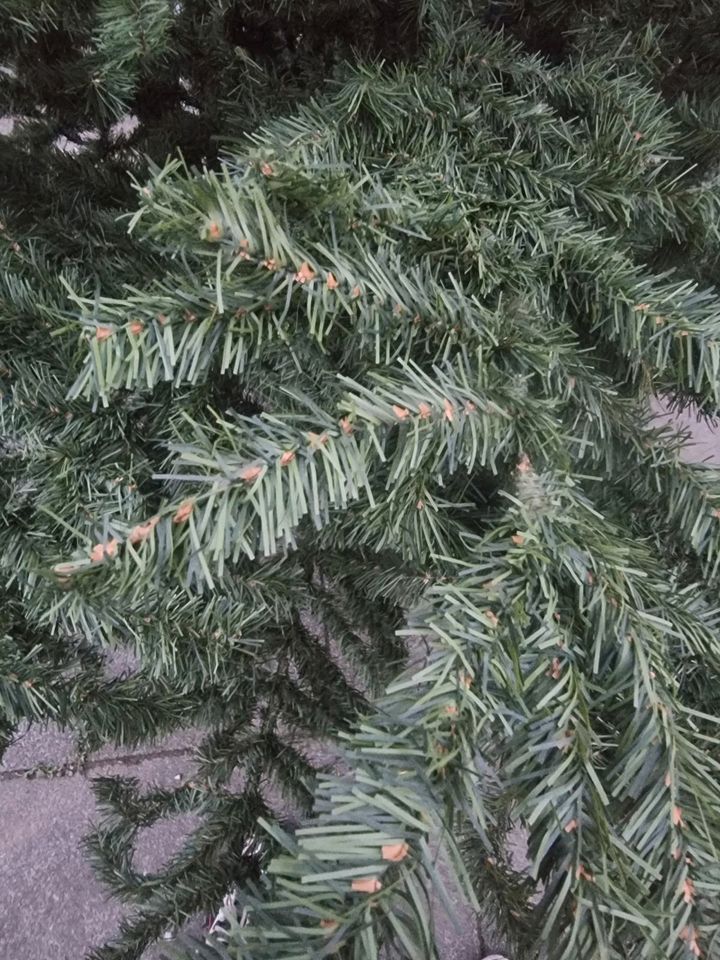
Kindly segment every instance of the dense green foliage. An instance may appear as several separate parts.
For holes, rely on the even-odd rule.
[[[7,205],[2,284],[3,378],[0,701],[7,738],[20,720],[53,718],[76,729],[85,747],[136,742],[191,724],[210,729],[192,781],[144,794],[129,780],[97,783],[106,816],[88,846],[107,883],[136,907],[119,943],[97,953],[105,960],[133,957],[171,921],[217,905],[231,889],[252,922],[239,927],[227,905],[228,931],[204,955],[237,958],[373,957],[382,942],[411,959],[435,956],[426,898],[443,894],[434,861],[439,836],[470,895],[492,911],[516,957],[716,957],[720,781],[717,737],[720,646],[714,597],[720,559],[720,476],[680,460],[678,442],[647,422],[647,398],[654,392],[696,401],[709,413],[720,407],[720,299],[705,286],[716,272],[719,238],[718,129],[701,83],[661,96],[668,59],[660,33],[605,30],[591,52],[577,33],[555,65],[514,47],[460,2],[425,4],[420,47],[411,61],[338,68],[334,83],[316,99],[264,124],[281,94],[298,100],[341,55],[330,30],[324,65],[300,51],[222,58],[198,115],[181,109],[187,30],[218,26],[210,16],[162,20],[162,3],[137,4],[154,39],[138,46],[101,5],[70,11],[68,27],[121,58],[75,133],[130,112],[142,117],[136,148],[114,140],[109,155],[58,153],[43,113],[45,192]],[[180,854],[157,875],[139,874],[131,860],[137,832],[168,816],[192,810],[201,823]],[[157,133],[144,113],[165,57],[176,83]],[[516,874],[506,856],[505,832],[518,821],[528,831],[531,876]],[[340,763],[316,785],[314,740],[340,731]],[[0,146],[19,184],[34,134],[32,124]],[[107,677],[104,651],[134,650],[139,668],[120,678]],[[117,224],[128,167],[139,176],[135,213]],[[253,127],[255,132],[218,157],[212,137]],[[309,818],[296,833],[277,829],[288,808]],[[507,7],[508,25],[523,35],[531,10]],[[205,169],[165,158],[172,140]],[[378,8],[362,7],[368,41],[376,37]],[[258,96],[233,103],[230,90],[253,83]],[[157,162],[146,177],[141,150]]]
[[[157,878],[136,878],[129,859],[107,872],[120,892],[145,904],[143,918],[127,932],[125,957],[138,951],[176,919],[214,906],[237,877],[244,839],[265,807],[259,791],[236,800],[223,789],[241,755],[248,782],[259,784],[271,768],[300,807],[307,803],[312,766],[295,753],[295,745],[335,730],[353,717],[365,691],[377,686],[403,651],[393,632],[398,616],[389,603],[365,607],[343,590],[343,576],[329,555],[324,571],[332,590],[317,578],[315,557],[296,554],[292,566],[268,564],[248,581],[238,565],[215,601],[190,594],[173,579],[146,585],[130,605],[113,594],[92,604],[47,576],[54,556],[74,549],[81,529],[95,540],[120,519],[151,512],[163,497],[162,473],[179,410],[256,409],[245,382],[226,378],[176,390],[166,383],[154,391],[132,391],[104,411],[67,397],[87,348],[75,336],[76,309],[68,293],[126,296],[128,285],[146,286],[161,269],[162,258],[128,238],[125,212],[134,201],[133,176],[144,179],[150,164],[181,154],[187,163],[217,165],[219,144],[314,90],[354,50],[394,57],[400,45],[393,2],[358,0],[307,3],[190,0],[179,5],[160,0],[57,3],[2,0],[0,14],[0,114],[15,125],[0,135],[0,505],[0,747],[4,749],[21,723],[54,721],[75,731],[83,754],[107,743],[131,745],[192,725],[207,728],[201,782],[212,785],[213,797],[186,788],[177,796],[149,798],[143,805],[142,823],[166,810],[191,809],[204,813],[204,826],[182,858]],[[354,666],[348,682],[327,652],[326,634],[311,633],[299,616],[314,609]],[[124,650],[125,674],[109,668],[107,655]],[[97,786],[102,799],[117,795],[112,784]],[[129,836],[123,828],[111,836],[120,848]],[[131,811],[127,789],[121,801],[126,817]]]
[[[694,93],[709,101],[717,92],[720,81],[720,22],[716,0],[499,0],[494,5],[494,19],[522,39],[532,49],[556,58],[561,57],[587,41],[616,54],[623,39],[638,37],[649,29],[654,35],[654,55],[650,58],[636,57],[637,67],[654,71],[664,94],[674,96],[683,93]]]
[[[538,903],[526,896],[521,923],[509,916],[505,927],[525,934],[515,949],[567,957],[679,957],[713,949],[718,810],[716,682],[720,650],[711,588],[718,562],[717,473],[680,462],[675,443],[648,425],[644,406],[651,391],[699,396],[712,411],[718,408],[718,299],[692,282],[717,255],[718,186],[693,151],[682,108],[672,110],[622,62],[582,57],[556,69],[522,57],[491,36],[437,12],[437,33],[414,70],[358,70],[340,89],[256,137],[250,149],[229,159],[222,177],[167,170],[150,184],[136,223],[159,250],[183,251],[190,281],[177,274],[123,304],[88,304],[87,320],[112,328],[77,384],[92,397],[161,375],[157,298],[172,282],[176,304],[207,291],[197,333],[174,342],[173,374],[180,380],[202,374],[195,358],[214,356],[221,372],[242,363],[262,389],[260,416],[187,423],[175,470],[187,477],[156,528],[163,532],[152,565],[176,564],[207,584],[235,549],[273,553],[292,538],[381,551],[394,544],[396,563],[431,582],[409,630],[428,639],[428,654],[394,682],[344,748],[348,773],[320,784],[319,818],[282,842],[287,850],[272,861],[265,896],[240,897],[252,920],[227,934],[230,957],[370,956],[388,937],[403,957],[433,955],[424,892],[434,883],[429,838],[458,817],[494,861],[473,856],[472,882],[502,910],[498,883],[514,884],[497,831],[511,819],[527,825],[534,875],[545,884]],[[669,243],[684,262],[685,277],[651,271]],[[194,538],[171,519],[189,494],[198,523]],[[115,563],[131,584],[141,571],[131,553]],[[130,314],[146,323],[137,341],[126,327]],[[388,589],[371,561],[376,590]]]
[[[0,62],[7,68],[0,73],[0,107],[2,114],[24,120],[14,137],[0,140],[0,174],[4,191],[14,189],[9,202],[16,210],[24,200],[35,229],[43,229],[40,214],[44,214],[51,239],[57,239],[57,217],[61,214],[80,224],[75,204],[80,196],[93,206],[86,213],[86,228],[94,226],[97,208],[128,197],[127,168],[142,166],[145,154],[160,161],[179,150],[190,164],[216,159],[220,139],[244,128],[279,102],[286,102],[326,77],[351,48],[392,56],[398,49],[397,21],[391,0],[308,0],[302,4],[280,0],[187,0],[174,4],[161,0],[75,0],[71,3],[2,0],[0,7]],[[71,144],[72,160],[53,147],[59,142]],[[32,155],[34,169],[28,172],[27,159]],[[132,120],[119,127],[120,119]]]

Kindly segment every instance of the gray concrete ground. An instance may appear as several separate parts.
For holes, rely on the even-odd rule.
[[[691,438],[685,446],[685,459],[689,462],[706,464],[715,467],[720,466],[720,425],[713,427],[698,419],[690,408],[682,412],[669,413],[660,400],[656,400],[653,406],[653,412],[657,423],[676,427],[680,430],[691,433]]]
[[[107,750],[97,755],[86,770],[59,777],[39,776],[28,780],[26,771],[40,764],[55,766],[73,759],[72,739],[54,729],[33,729],[20,738],[6,754],[0,772],[0,960],[81,960],[86,952],[112,935],[123,911],[116,902],[108,899],[83,856],[79,843],[97,814],[89,780],[94,776],[116,774],[136,775],[142,782],[168,783],[187,774],[199,735],[194,730],[128,755],[125,751]],[[177,849],[191,824],[180,819],[144,833],[137,857],[137,866],[147,870],[155,869]],[[476,921],[467,914],[441,926],[442,960],[479,960],[481,955]],[[674,418],[693,432],[694,444],[688,451],[688,459],[720,465],[720,436],[687,414]],[[159,955],[153,949],[146,960],[154,960]],[[658,407],[658,418],[668,415]]]
[[[198,738],[194,732],[172,738],[131,756],[113,750],[95,757],[86,770],[59,776],[38,775],[28,779],[27,769],[40,765],[59,765],[73,758],[71,739],[54,729],[29,731],[8,752],[0,771],[0,814],[3,834],[0,843],[0,957],[4,960],[81,960],[87,951],[113,935],[123,911],[117,901],[109,899],[84,856],[79,843],[97,815],[90,779],[95,776],[124,774],[136,777],[143,783],[171,784],[177,776],[184,778],[191,768],[191,752]],[[142,870],[153,870],[174,853],[192,824],[185,817],[144,832],[135,863]]]

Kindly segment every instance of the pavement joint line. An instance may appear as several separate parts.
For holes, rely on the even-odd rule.
[[[53,779],[78,775],[84,776],[89,769],[101,766],[119,764],[138,765],[147,760],[160,759],[184,755],[194,751],[196,747],[184,746],[186,747],[169,748],[141,753],[134,752],[106,758],[101,757],[88,759],[79,755],[61,764],[38,764],[32,767],[14,768],[6,770],[0,770],[0,782],[21,779]]]

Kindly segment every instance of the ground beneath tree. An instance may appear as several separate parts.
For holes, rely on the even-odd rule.
[[[115,899],[108,899],[86,860],[80,842],[98,815],[90,780],[96,776],[123,775],[136,777],[142,782],[169,786],[191,772],[193,750],[200,737],[194,733],[178,734],[153,747],[130,754],[125,751],[102,751],[84,768],[76,768],[71,738],[57,731],[37,729],[25,734],[8,752],[0,772],[0,806],[3,830],[0,855],[0,955],[11,960],[80,960],[90,948],[100,945],[116,928],[124,910]],[[192,824],[188,818],[178,818],[144,834],[135,865],[153,871],[177,850]],[[160,956],[154,951],[147,953],[147,960]]]

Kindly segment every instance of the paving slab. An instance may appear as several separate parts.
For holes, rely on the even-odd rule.
[[[4,771],[33,768],[39,765],[56,766],[71,761],[76,755],[75,739],[71,733],[60,729],[54,724],[35,724],[31,726],[24,725],[15,736],[0,762],[0,774]]]
[[[80,960],[88,949],[99,945],[117,926],[123,911],[117,901],[109,900],[95,877],[79,845],[82,835],[88,832],[96,808],[89,782],[80,776],[30,781],[23,778],[0,782],[0,813],[3,831],[0,846],[0,955],[8,960]]]
[[[3,763],[0,773],[0,956],[6,960],[81,960],[88,951],[114,935],[124,910],[96,878],[81,848],[81,841],[99,817],[91,783],[92,776],[123,775],[136,777],[144,785],[157,784],[165,787],[185,777],[192,768],[193,743],[182,745],[178,736],[172,738],[173,749],[166,743],[156,744],[156,749],[169,748],[169,755],[139,755],[120,761],[108,757],[92,766],[86,774],[29,778],[18,772],[34,763],[53,763],[70,754],[66,738],[53,729],[33,728],[31,735],[21,739],[6,758],[19,763],[15,768]],[[155,872],[177,851],[194,824],[191,817],[179,817],[142,832],[136,856],[137,868]],[[155,948],[147,953],[147,960],[160,956]]]
[[[690,438],[683,448],[683,459],[689,463],[701,463],[713,467],[720,467],[720,430],[718,426],[698,418],[693,408],[686,408],[682,410],[671,410],[667,402],[657,397],[652,404],[652,410],[655,422],[659,425],[668,426],[678,431],[690,434]]]

